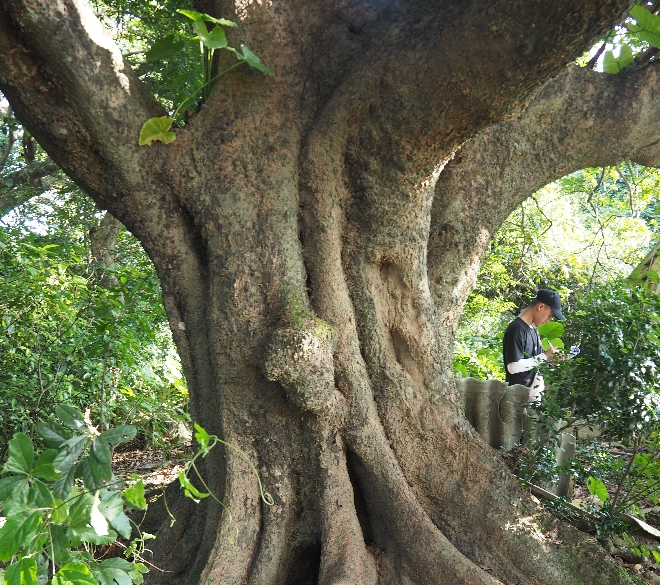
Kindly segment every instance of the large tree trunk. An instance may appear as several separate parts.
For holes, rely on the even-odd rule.
[[[490,124],[521,113],[533,93],[621,17],[628,3],[616,0],[442,4],[421,0],[404,3],[283,2],[259,3],[206,2],[203,10],[241,21],[235,34],[277,71],[274,79],[239,70],[216,87],[208,101],[169,146],[137,147],[137,134],[144,120],[160,111],[89,13],[72,1],[0,1],[0,85],[19,117],[59,165],[140,239],[161,277],[164,302],[188,380],[193,420],[249,454],[276,503],[265,506],[247,463],[233,451],[211,453],[205,460],[205,479],[230,508],[233,518],[213,504],[173,503],[177,524],[160,528],[153,561],[166,572],[151,571],[153,583],[497,584],[629,583],[628,578],[590,538],[550,518],[473,431],[457,407],[450,363],[452,326],[441,321],[428,286],[428,244],[435,185],[444,164],[461,144]],[[501,204],[499,197],[480,201],[486,215]],[[463,193],[444,195],[445,206],[460,205]]]

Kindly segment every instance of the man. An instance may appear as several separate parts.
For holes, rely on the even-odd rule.
[[[509,325],[504,334],[503,343],[503,359],[506,370],[506,381],[509,385],[518,384],[530,387],[529,402],[536,402],[540,400],[541,393],[544,389],[544,382],[541,375],[535,371],[538,365],[545,361],[553,361],[552,355],[558,351],[553,347],[544,352],[537,327],[546,323],[554,317],[561,320],[566,320],[561,311],[561,304],[559,295],[555,290],[541,289],[526,309]]]

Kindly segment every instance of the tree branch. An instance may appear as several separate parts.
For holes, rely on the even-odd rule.
[[[136,139],[142,124],[149,117],[162,114],[162,109],[124,62],[119,51],[87,5],[70,0],[55,3],[42,0],[2,0],[0,4],[0,88],[14,108],[16,115],[63,170],[99,202],[108,203],[122,190],[117,187],[128,188],[140,183],[140,174],[136,164],[142,159]]]
[[[625,71],[618,75],[603,74],[573,66],[546,85],[518,119],[493,125],[466,143],[444,170],[437,184],[433,206],[428,261],[432,292],[436,295],[447,325],[455,328],[464,302],[473,287],[482,256],[491,237],[512,210],[535,191],[552,181],[574,171],[591,166],[611,166],[627,159],[646,165],[657,165],[659,158],[659,69],[656,64],[639,70]]]

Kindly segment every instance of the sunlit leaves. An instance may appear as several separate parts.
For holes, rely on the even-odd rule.
[[[589,492],[593,495],[597,497],[603,502],[605,502],[609,496],[605,483],[601,480],[595,478],[591,476],[587,482],[587,488]]]
[[[274,71],[268,67],[263,64],[258,56],[249,49],[246,45],[242,44],[240,48],[241,48],[241,53],[237,52],[237,58],[242,61],[246,62],[247,64],[253,68],[266,73],[270,75],[274,75]]]
[[[607,73],[615,74],[625,68],[633,62],[634,58],[631,48],[626,43],[620,46],[620,52],[617,57],[612,50],[606,51],[603,64],[603,70]]]
[[[660,48],[660,18],[659,14],[654,14],[642,6],[636,4],[630,11],[631,16],[636,20],[636,24],[628,23],[628,30],[637,35],[640,39],[645,41],[655,48]]]

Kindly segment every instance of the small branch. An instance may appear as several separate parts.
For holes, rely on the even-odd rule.
[[[610,506],[610,511],[614,511],[613,510],[616,504],[624,483],[630,472],[634,463],[634,460],[639,450],[640,438],[639,436],[636,437],[632,455],[625,471],[618,484],[617,489]]]
[[[594,69],[600,57],[604,52],[606,50],[607,44],[606,42],[603,42],[601,46],[596,53],[589,61],[586,66],[586,68],[590,69]]]
[[[10,127],[8,132],[7,139],[7,145],[3,152],[0,155],[0,173],[4,168],[10,153],[16,140],[16,135],[15,131]],[[4,117],[9,118],[13,118],[13,111],[10,105]]]

